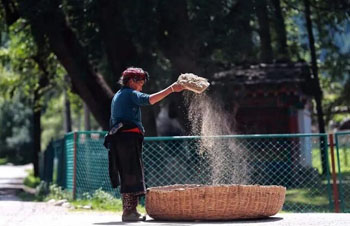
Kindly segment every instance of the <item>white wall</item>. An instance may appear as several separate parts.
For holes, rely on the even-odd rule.
[[[306,167],[311,167],[312,165],[312,152],[311,154],[312,148],[312,138],[310,137],[304,137],[299,139],[301,139],[301,164]],[[311,133],[311,112],[307,106],[305,109],[298,110],[298,123],[299,133]]]

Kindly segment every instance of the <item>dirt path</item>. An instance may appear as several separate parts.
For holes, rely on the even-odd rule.
[[[163,226],[176,226],[181,225],[185,226],[196,225],[235,225],[239,226],[243,225],[256,226],[346,226],[350,226],[350,214],[325,214],[321,213],[301,214],[278,214],[267,219],[253,220],[219,221],[191,222],[173,222],[155,221],[149,218],[146,222],[130,223],[126,223],[122,222],[120,213],[87,211],[73,211],[59,206],[55,206],[51,204],[42,202],[25,202],[21,201],[15,196],[15,192],[23,186],[22,181],[26,174],[26,170],[31,166],[0,166],[0,226],[74,226],[119,225],[145,225],[154,226],[158,225]]]
[[[29,164],[27,165],[19,166],[5,165],[1,165],[0,168],[0,201],[7,200],[19,200],[19,199],[15,194],[19,191],[23,190],[24,186],[23,185],[23,181],[25,177],[26,177],[28,173],[27,170],[31,169],[33,165]]]

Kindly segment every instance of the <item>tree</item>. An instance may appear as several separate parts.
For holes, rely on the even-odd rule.
[[[11,100],[7,100],[1,97],[0,98],[0,128],[1,126],[0,135],[0,157],[2,158],[6,157],[9,162],[16,164],[25,164],[33,161],[33,139],[31,135],[32,125],[32,119],[31,121],[33,115],[31,109],[20,95],[16,94]]]
[[[259,34],[261,41],[260,43],[261,47],[261,52],[260,59],[262,62],[271,63],[273,59],[273,53],[271,43],[270,29],[268,13],[266,0],[255,0],[254,2],[256,14],[258,20],[259,26]]]
[[[289,56],[287,46],[287,38],[285,21],[282,12],[280,0],[271,0],[273,7],[274,15],[273,19],[275,27],[277,39],[277,49],[278,49],[277,53],[277,57],[278,59],[287,60],[289,59]]]
[[[30,25],[33,34],[46,42],[50,52],[54,54],[69,76],[73,91],[82,98],[103,129],[107,129],[109,124],[110,102],[114,92],[119,88],[116,83],[122,70],[128,66],[134,65],[145,67],[150,71],[154,80],[146,91],[152,92],[175,80],[181,72],[193,72],[208,78],[214,72],[225,69],[241,63],[272,62],[279,59],[306,60],[304,43],[296,39],[295,18],[301,15],[292,15],[297,7],[302,7],[302,2],[273,0],[269,1],[246,0],[229,0],[217,1],[185,0],[175,1],[153,0],[148,1],[136,0],[125,1],[115,0],[87,0],[79,1],[55,0],[48,1],[42,0],[1,0],[8,27],[20,18]],[[155,135],[155,113],[153,108],[146,108],[144,114],[146,131],[151,131],[148,135]],[[171,101],[176,103],[178,116],[184,118],[182,109],[180,96],[172,96]],[[338,7],[327,0],[332,13]],[[312,7],[320,5],[319,1],[311,1]],[[346,7],[343,1],[337,1],[342,8]],[[321,27],[325,27],[323,21]],[[261,60],[257,59],[260,54]]]
[[[313,2],[310,3],[315,12],[314,14],[316,29],[319,39],[319,49],[321,49],[320,69],[327,81],[332,84],[333,90],[327,88],[331,86],[323,86],[332,96],[336,95],[331,102],[324,104],[327,111],[327,115],[326,122],[330,121],[331,118],[334,118],[334,115],[347,113],[346,112],[337,110],[334,108],[345,108],[349,105],[346,100],[350,98],[347,89],[350,75],[348,70],[350,52],[348,48],[345,47],[350,43],[348,38],[349,32],[346,28],[350,23],[348,18],[349,14],[350,4],[345,1],[335,1]],[[334,84],[338,84],[336,90]]]
[[[34,166],[34,173],[37,177],[39,173],[39,154],[41,150],[41,113],[43,106],[43,97],[48,90],[53,87],[57,70],[57,62],[55,57],[48,51],[44,41],[41,37],[34,34],[31,36],[31,30],[23,20],[17,20],[9,31],[9,36],[8,47],[3,55],[1,56],[5,67],[17,74],[11,78],[4,78],[3,82],[6,84],[7,79],[12,79],[16,82],[4,86],[3,92],[8,92],[10,96],[14,96],[14,92],[22,92],[21,99],[27,99],[27,102],[32,104],[33,117],[32,122],[32,133],[33,148],[32,159]]]
[[[319,133],[325,133],[324,115],[322,105],[322,92],[319,79],[318,70],[317,59],[315,47],[315,43],[311,18],[310,5],[309,0],[304,0],[306,26],[308,34],[310,51],[311,57],[311,67],[313,76],[311,82],[313,92],[316,104],[318,124],[319,129]],[[321,153],[322,171],[323,173],[327,172],[326,151],[327,140],[322,139],[320,143],[321,143]]]
[[[170,59],[173,80],[182,72],[189,71],[202,74],[207,64],[198,65],[198,60],[204,49],[212,49],[207,54],[208,58],[215,51],[223,46],[215,46],[207,48],[203,43],[209,43],[209,37],[205,40],[200,38],[206,28],[211,27],[205,35],[213,36],[214,25],[218,25],[222,20],[210,19],[220,17],[220,13],[216,13],[207,6],[213,6],[222,12],[230,1],[224,1],[219,4],[215,1],[204,3],[200,1],[178,1],[169,3],[164,1],[152,1],[145,3],[139,0],[134,0],[129,2],[105,0],[101,1],[83,1],[77,5],[75,1],[44,1],[2,0],[6,17],[9,26],[19,18],[24,18],[30,25],[36,36],[41,37],[49,43],[50,48],[67,72],[73,85],[73,89],[86,103],[94,116],[104,129],[108,128],[111,98],[113,93],[101,75],[96,70],[105,72],[105,78],[115,76],[108,81],[116,81],[124,67],[131,65],[147,65],[154,69],[158,59]],[[191,4],[207,10],[212,16],[205,15],[205,21],[201,21],[202,12],[190,7]],[[131,9],[139,17],[129,17]],[[198,12],[199,18],[190,19],[189,15],[194,15]],[[103,43],[103,51],[97,43]],[[97,57],[104,59],[98,63]],[[215,71],[215,67],[211,67],[210,71]],[[137,19],[142,16],[143,22]],[[200,28],[200,34],[196,28]],[[210,24],[206,25],[207,20]],[[239,1],[241,5],[243,1]]]

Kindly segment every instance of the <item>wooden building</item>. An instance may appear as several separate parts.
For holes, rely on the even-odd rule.
[[[221,96],[225,104],[233,114],[235,122],[235,131],[239,134],[271,134],[294,133],[311,133],[311,127],[312,99],[311,91],[308,87],[310,75],[309,66],[305,63],[277,63],[275,64],[265,64],[242,66],[236,67],[226,71],[219,72],[214,74],[211,80],[211,91]]]

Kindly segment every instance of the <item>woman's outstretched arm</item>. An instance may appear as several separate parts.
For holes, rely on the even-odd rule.
[[[180,92],[184,90],[184,87],[176,82],[174,83],[168,87],[156,93],[150,95],[149,101],[151,105],[152,105],[162,100],[170,94],[174,92]]]

